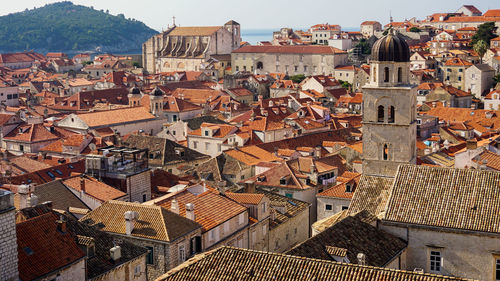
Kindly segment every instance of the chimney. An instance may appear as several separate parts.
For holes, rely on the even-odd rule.
[[[273,101],[271,100],[269,100],[269,107],[273,107],[274,105]]]
[[[435,108],[436,108],[436,103],[434,100],[432,103],[432,107]]]
[[[17,191],[18,191],[19,196],[20,200],[19,205],[20,209],[23,209],[29,207],[28,204],[28,199],[30,191],[30,186],[28,185],[23,184],[19,186]]]
[[[366,265],[366,255],[363,253],[358,253],[357,258],[359,266],[360,265]]]
[[[126,235],[131,235],[132,232],[134,228],[135,221],[136,221],[138,217],[138,213],[133,211],[128,211],[124,213],[126,228]]]
[[[31,194],[29,198],[27,200],[27,207],[33,207],[37,205],[38,203],[38,196],[34,195],[36,194]]]
[[[85,181],[84,177],[81,177],[80,180],[80,189],[82,194],[86,192]]]
[[[251,181],[246,181],[245,184],[245,193],[255,193],[255,182]]]
[[[310,173],[313,174],[315,173],[315,166],[313,162],[310,166]]]
[[[121,247],[119,246],[115,246],[110,249],[110,258],[114,261],[116,261],[120,259],[121,257]]]
[[[174,198],[171,204],[170,211],[174,213],[179,214],[179,206],[178,201]]]
[[[65,219],[63,215],[61,215],[59,219],[59,220],[55,221],[57,222],[57,230],[62,233],[65,233],[67,230],[67,224]]]
[[[317,146],[319,147],[315,147],[314,153],[314,157],[317,158],[321,158],[321,147]]]
[[[477,149],[477,141],[472,139],[473,140],[467,140],[466,145],[467,150],[472,150]]]
[[[264,96],[260,95],[258,97],[258,103],[262,108],[263,106],[263,97]]]
[[[189,220],[195,221],[194,205],[193,203],[190,203],[186,204],[186,218],[191,219]]]
[[[471,103],[471,109],[474,110],[475,110],[475,104],[473,103]]]

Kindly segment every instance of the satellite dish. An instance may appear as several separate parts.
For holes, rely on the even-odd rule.
[[[96,145],[94,143],[90,143],[89,146],[89,148],[93,151],[97,150],[96,149]]]

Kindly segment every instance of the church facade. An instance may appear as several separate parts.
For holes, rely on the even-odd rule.
[[[409,78],[409,49],[406,41],[394,34],[389,34],[376,42],[373,47],[372,54],[370,82],[363,87],[363,173],[367,175],[384,176],[394,176],[400,164],[416,164],[416,86],[410,85]]]
[[[149,73],[180,71],[202,71],[212,57],[216,55],[229,55],[235,49],[239,48],[241,40],[240,25],[236,22],[231,20],[223,26],[189,27],[183,27],[175,26],[162,33],[155,35],[145,42],[142,47],[143,57],[143,67]]]

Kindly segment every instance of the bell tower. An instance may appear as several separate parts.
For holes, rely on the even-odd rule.
[[[142,95],[140,90],[138,87],[134,86],[130,91],[128,95],[129,105],[130,106],[138,106],[140,105],[140,101],[142,97]]]
[[[416,86],[409,84],[409,61],[410,53],[408,45],[405,40],[395,34],[391,29],[389,34],[376,41],[372,49],[370,76],[370,82],[363,87],[363,173],[368,175],[385,176],[394,176],[400,164],[416,163]]]
[[[151,92],[150,97],[150,111],[153,115],[157,116],[160,116],[163,112],[163,91],[157,87]]]

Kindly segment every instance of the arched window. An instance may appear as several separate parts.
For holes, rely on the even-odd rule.
[[[390,106],[389,108],[389,112],[388,123],[394,123],[395,121],[395,111],[394,106]]]
[[[263,69],[263,63],[259,61],[258,63],[257,61],[257,66],[256,64],[257,69]]]
[[[401,83],[402,81],[402,69],[400,66],[398,69],[398,82]]]
[[[384,160],[388,160],[388,156],[389,152],[388,146],[386,143],[383,148],[383,158]]]
[[[384,82],[389,82],[389,67],[385,67],[384,70]]]
[[[380,105],[378,107],[378,122],[384,122],[384,106]]]

